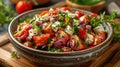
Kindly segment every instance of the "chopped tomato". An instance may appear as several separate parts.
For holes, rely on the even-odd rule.
[[[77,35],[73,35],[75,36],[72,36],[69,40],[67,44],[67,46],[70,46],[72,50],[78,51],[79,50],[85,49],[85,47],[82,43],[82,41]]]
[[[50,15],[49,11],[45,10],[47,11],[43,11],[39,14],[39,18],[40,17],[46,14]]]
[[[91,14],[91,17],[95,17],[96,18],[100,15],[93,13],[95,14]]]
[[[50,34],[43,34],[39,36],[33,36],[33,40],[35,44],[35,45],[40,46],[46,45],[48,41],[49,37],[50,39]]]
[[[101,31],[97,34],[101,37],[101,38],[103,42],[106,38],[106,32],[102,31]]]
[[[68,39],[69,41],[69,35],[63,31],[58,31],[59,34],[56,35],[58,35],[56,40],[54,44],[56,47],[57,44],[66,46],[67,44]]]
[[[55,10],[51,13],[54,14],[56,14],[54,15],[58,14],[58,10]]]
[[[78,34],[81,39],[85,39],[87,35],[87,30],[85,29],[81,29],[80,27]]]
[[[90,23],[90,18],[89,20],[88,16],[85,16],[84,20],[82,21],[89,23]]]
[[[76,51],[85,49],[85,46],[83,44],[79,44],[81,45],[77,45],[79,46],[73,50],[77,50]]]
[[[24,29],[15,34],[14,33],[14,37],[20,40],[24,40],[28,37],[29,33],[27,28]]]
[[[43,31],[44,35],[46,33],[50,34],[51,39],[53,37],[54,37],[55,34],[50,26],[48,25]]]
[[[65,47],[62,47],[62,50],[65,52],[71,52],[73,50],[71,48],[67,47],[63,46]]]
[[[26,41],[23,43],[26,47],[27,46],[31,48],[35,47],[29,42],[31,41]]]
[[[76,12],[77,16],[75,16],[79,19],[81,16],[86,15],[84,13],[79,11],[80,12]]]
[[[71,10],[71,8],[69,7],[63,7],[59,10],[67,11],[65,10]]]
[[[103,41],[102,40],[99,36],[96,35],[94,39],[94,41],[92,45],[94,46],[99,44]]]

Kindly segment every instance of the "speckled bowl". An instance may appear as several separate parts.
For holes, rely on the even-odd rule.
[[[108,33],[107,38],[105,41],[98,45],[94,47],[87,49],[79,51],[69,52],[60,52],[58,53],[45,51],[34,49],[27,47],[18,42],[13,36],[13,32],[16,30],[18,22],[20,21],[18,20],[24,20],[29,17],[33,17],[35,14],[39,13],[44,10],[48,10],[50,8],[39,8],[41,9],[37,9],[26,12],[19,15],[13,19],[9,25],[8,29],[9,37],[13,45],[16,49],[19,54],[23,56],[29,60],[34,62],[36,63],[48,65],[59,66],[68,66],[78,64],[85,62],[86,62],[95,58],[104,52],[107,47],[108,47],[112,40],[113,35],[113,31],[111,25],[108,23],[104,23],[107,33]],[[87,14],[91,14],[91,12],[86,11],[78,9],[73,9],[73,11],[79,10],[77,11],[82,11]]]

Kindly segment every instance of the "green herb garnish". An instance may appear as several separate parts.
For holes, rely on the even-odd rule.
[[[14,11],[8,6],[4,3],[5,1],[4,0],[0,0],[0,26],[2,26],[7,23],[10,23],[13,18],[15,15]]]
[[[15,56],[18,60],[20,57],[17,53],[18,52],[14,51],[11,53],[11,55],[14,59]]]

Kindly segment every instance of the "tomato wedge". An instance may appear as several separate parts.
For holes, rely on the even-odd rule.
[[[22,44],[31,48],[35,47],[29,42],[31,41],[26,41]]]
[[[47,44],[49,37],[50,39],[50,34],[43,34],[39,36],[33,36],[33,40],[36,46],[42,46]]]
[[[14,37],[20,40],[24,40],[28,37],[29,33],[28,31],[30,30],[26,28],[24,29],[19,32],[15,34],[14,33]]]
[[[94,41],[92,45],[94,46],[99,44],[103,41],[102,40],[99,36],[95,36]]]
[[[65,10],[71,10],[71,8],[69,7],[63,7],[59,10],[67,11]]]
[[[54,15],[58,14],[58,10],[55,10],[51,13],[54,14],[56,14]]]
[[[100,15],[93,13],[95,14],[91,14],[91,17],[95,17],[96,18]]]
[[[97,34],[101,37],[101,38],[103,42],[106,38],[106,32],[102,31]]]
[[[85,30],[80,28],[78,34],[81,39],[85,39],[87,35],[87,30]]]
[[[46,14],[50,15],[49,11],[45,10],[46,11],[42,11],[39,15],[39,17],[40,17]]]
[[[81,16],[86,15],[84,13],[79,11],[78,13],[78,11],[76,12],[77,16],[75,16],[79,19]]]

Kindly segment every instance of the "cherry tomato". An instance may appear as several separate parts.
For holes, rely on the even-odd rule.
[[[32,9],[32,6],[30,2],[23,1],[19,1],[16,6],[16,10],[19,14]]]
[[[47,44],[49,37],[50,39],[50,34],[42,34],[44,35],[37,36],[33,36],[33,40],[35,44],[35,45],[39,46],[43,46],[43,45]]]
[[[14,35],[15,38],[22,40],[24,40],[28,37],[29,33],[28,30],[30,30],[26,28],[24,29],[19,32],[15,34]]]

